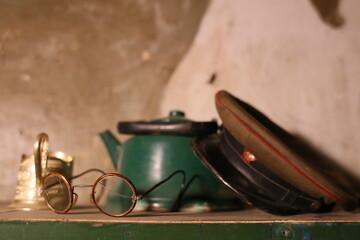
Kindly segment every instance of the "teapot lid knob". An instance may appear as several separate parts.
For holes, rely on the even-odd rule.
[[[184,117],[185,115],[186,114],[182,111],[176,110],[172,110],[174,111],[170,111],[169,116],[170,117]]]

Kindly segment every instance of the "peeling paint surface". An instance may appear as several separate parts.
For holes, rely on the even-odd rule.
[[[332,26],[318,15],[318,9],[314,8],[313,2],[322,1],[288,1],[284,0],[268,1],[264,0],[258,1],[212,1],[191,48],[172,76],[165,92],[162,108],[163,115],[170,109],[177,108],[186,111],[188,115],[197,120],[216,119],[220,121],[214,105],[214,94],[221,89],[225,89],[245,101],[255,106],[276,123],[295,135],[308,144],[326,159],[338,164],[360,180],[360,145],[360,116],[359,112],[360,92],[360,31],[358,25],[360,21],[360,2],[355,0],[345,1],[332,1],[337,9],[330,9],[332,15],[340,13],[345,22],[341,25]],[[215,81],[212,76],[217,76]]]

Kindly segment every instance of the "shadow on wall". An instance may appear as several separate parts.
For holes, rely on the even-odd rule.
[[[343,26],[345,22],[344,18],[340,15],[339,10],[340,0],[310,0],[313,5],[321,18],[324,22],[328,24],[332,27],[335,28],[339,28]]]
[[[355,192],[356,196],[360,199],[360,178],[346,169],[337,161],[327,154],[321,151],[310,143],[310,142],[300,135],[294,134],[287,140],[287,144],[293,148],[298,155],[308,162],[308,164],[313,166],[325,175],[327,175],[332,179],[336,179],[338,184],[342,185],[343,189],[350,189]]]

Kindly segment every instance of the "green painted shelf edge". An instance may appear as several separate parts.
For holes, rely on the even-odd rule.
[[[252,208],[235,211],[224,212],[194,213],[177,212],[173,213],[147,212],[134,212],[125,217],[113,218],[101,213],[94,206],[80,207],[73,208],[68,214],[56,214],[49,210],[20,211],[9,209],[8,203],[0,203],[0,240],[43,239],[84,239],[88,240],[125,239],[134,240],[155,239],[159,240],[164,239],[174,240],[178,239],[199,240],[204,239],[208,240],[217,239],[224,240],[229,239],[246,240],[280,239],[313,240],[322,239],[327,240],[352,239],[356,240],[360,239],[360,211],[347,212],[339,210],[324,214],[302,214],[290,216],[275,216]]]
[[[89,240],[124,239],[134,240],[139,239],[173,239],[171,240],[184,239],[193,240],[205,239],[209,240],[214,239],[245,239],[249,240],[272,239],[297,239],[301,240],[320,239],[332,240],[347,239],[360,239],[360,223],[356,222],[322,223],[323,222],[303,223],[202,223],[167,223],[163,224],[141,223],[114,223],[74,222],[52,221],[54,222],[40,221],[4,221],[0,223],[0,239],[5,239],[9,240],[14,239],[18,240],[23,239],[85,239]]]

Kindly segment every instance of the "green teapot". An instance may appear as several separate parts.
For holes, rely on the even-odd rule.
[[[192,141],[194,137],[202,135],[212,134],[217,132],[218,126],[215,121],[203,122],[196,122],[186,119],[184,112],[178,111],[171,111],[168,117],[147,122],[142,121],[138,122],[118,122],[118,132],[124,134],[135,135],[122,144],[118,141],[110,131],[99,133],[118,172],[131,180],[134,184],[139,193],[145,191],[175,171],[180,170],[184,170],[187,178],[187,187],[182,197],[179,210],[182,211],[208,211],[217,210],[239,206],[237,199],[224,185],[216,180],[214,176],[208,169],[204,167],[200,161],[195,155],[192,149]],[[151,193],[138,203],[135,210],[142,211],[150,210],[155,211],[170,211],[172,208],[177,197],[182,181],[179,177],[171,180]]]

